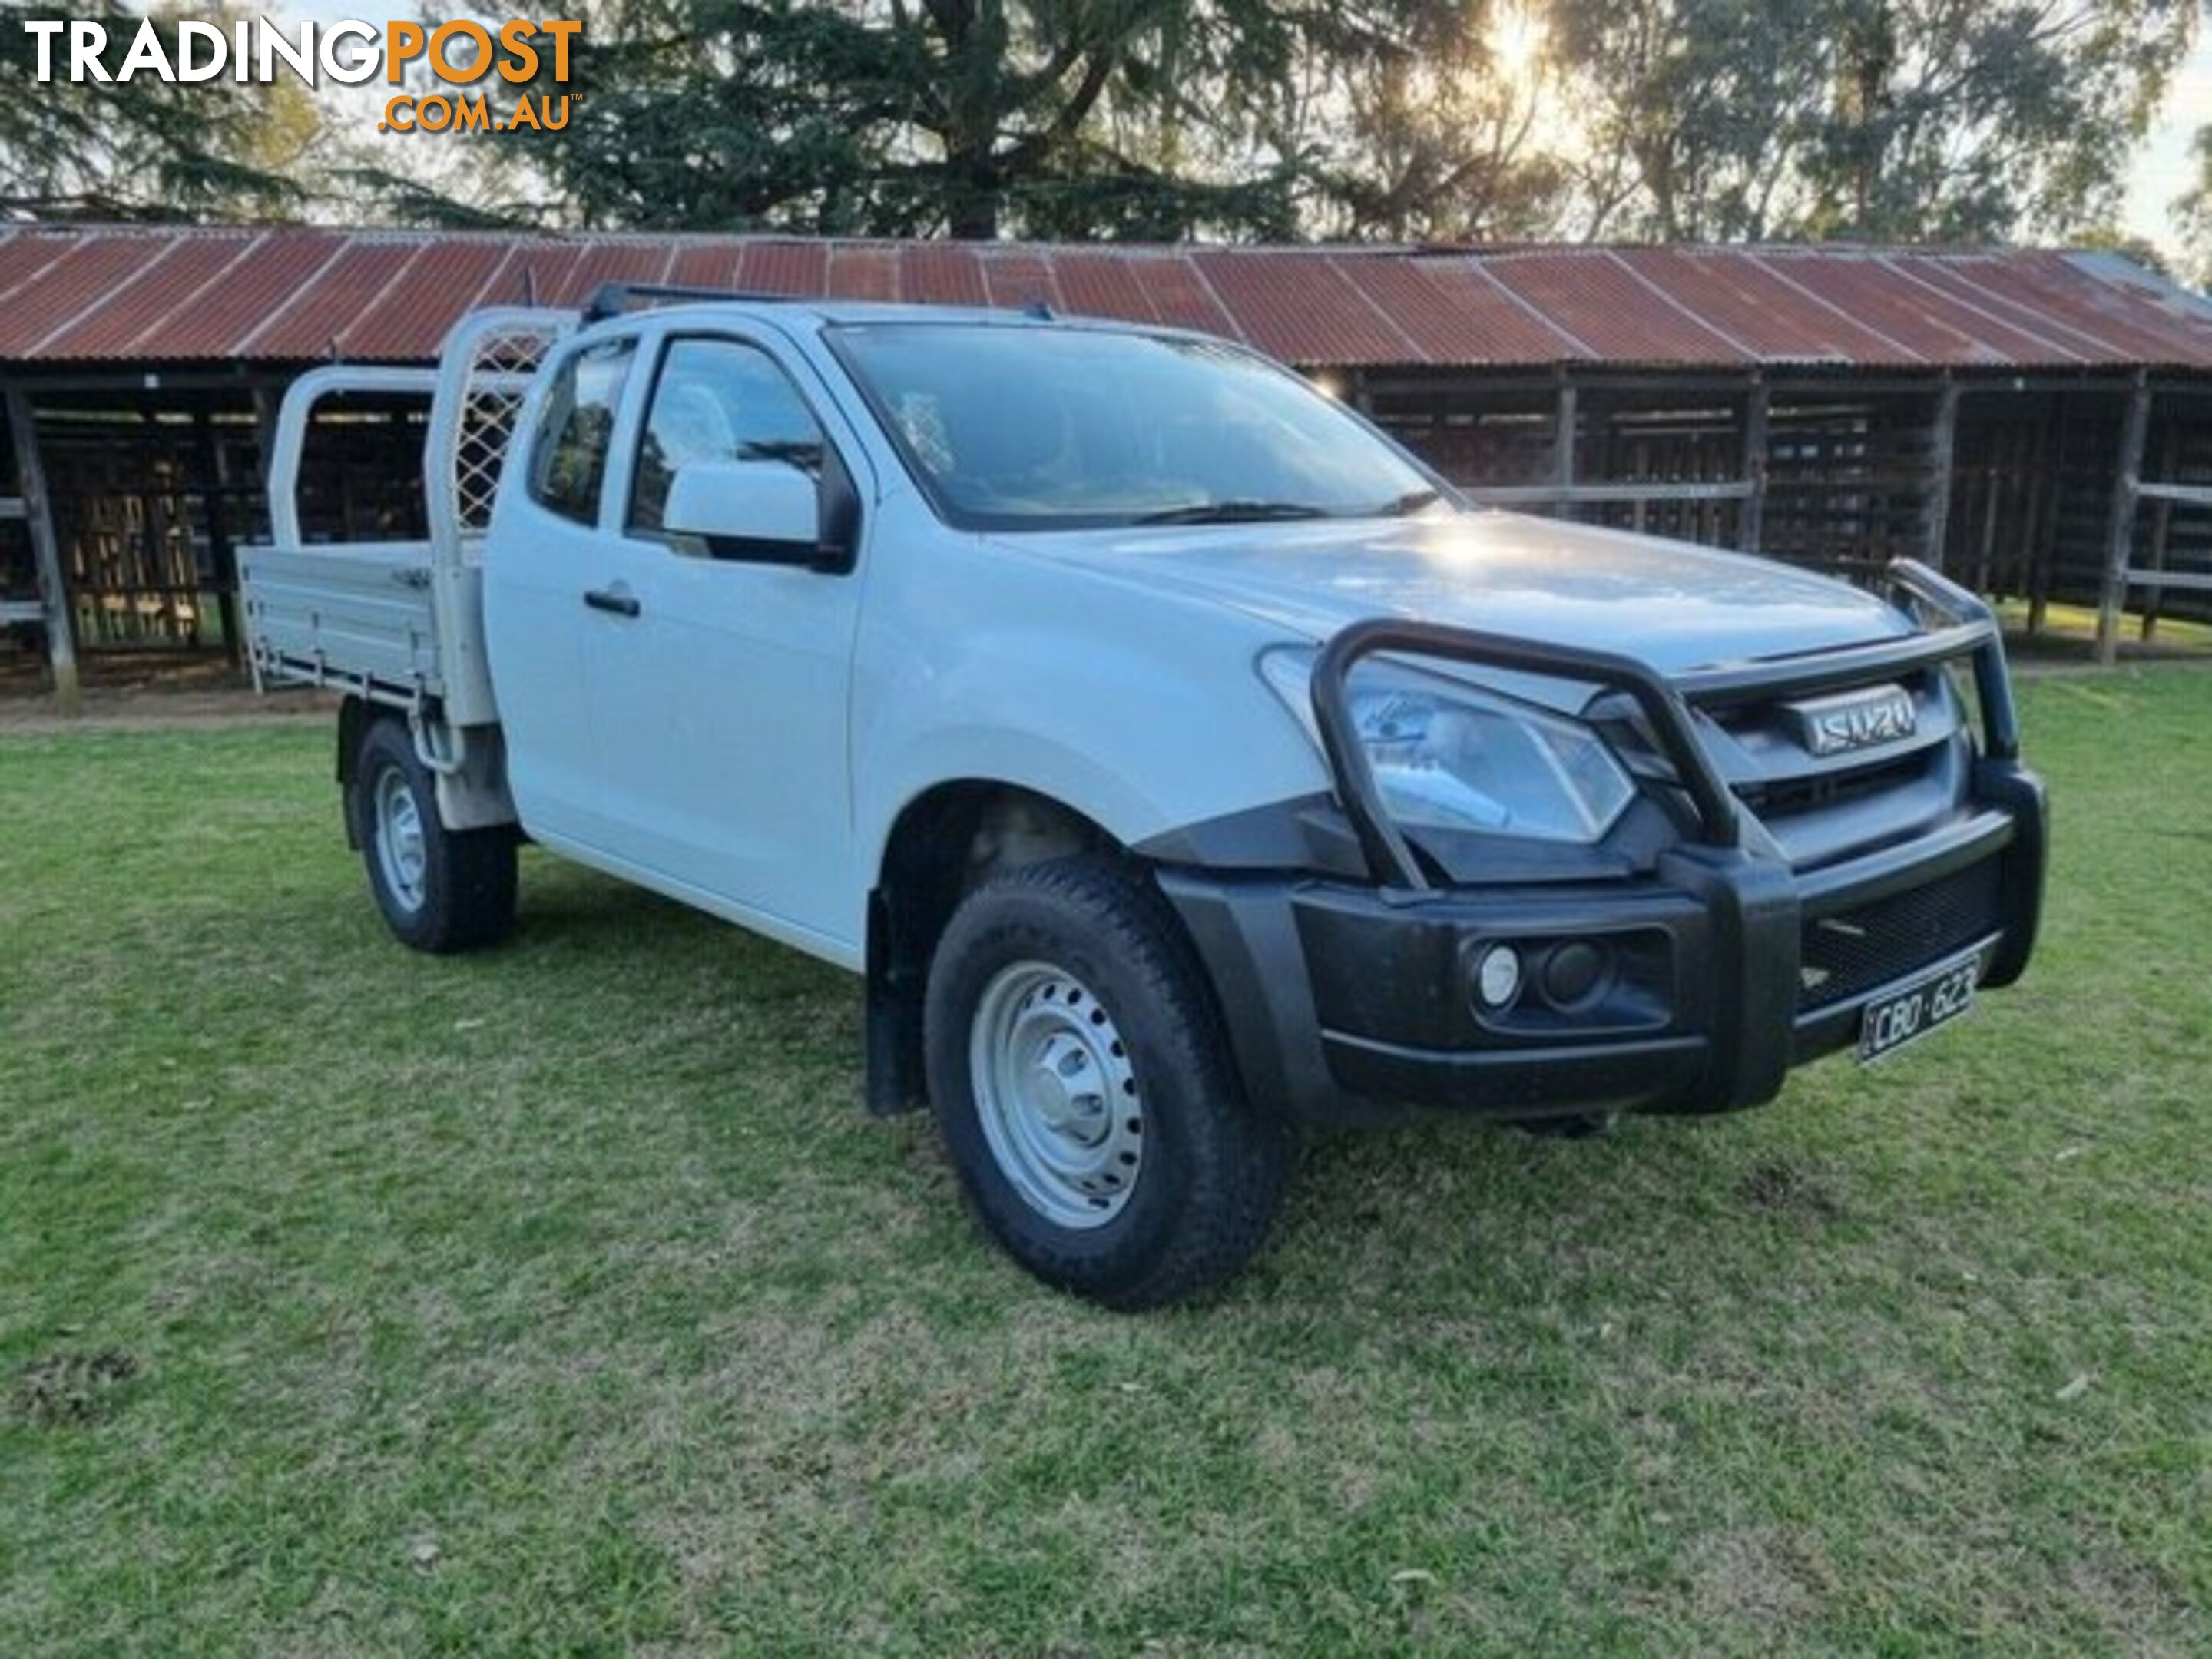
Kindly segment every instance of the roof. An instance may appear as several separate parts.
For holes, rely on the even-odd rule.
[[[2212,370],[2212,304],[2114,255],[2073,252],[1818,246],[1523,246],[1473,249],[993,244],[684,235],[515,234],[283,228],[0,227],[0,362],[427,362],[449,324],[472,306],[507,303],[577,304],[612,280],[746,289],[808,298],[1016,307],[1042,302],[1060,313],[1184,326],[1228,335],[1303,367],[1540,367],[1568,362],[1732,368],[1756,364],[1992,369],[2147,367]]]

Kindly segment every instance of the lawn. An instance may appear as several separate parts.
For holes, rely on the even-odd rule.
[[[533,854],[518,938],[490,956],[431,962],[386,941],[338,836],[325,734],[301,723],[0,738],[0,1653],[840,1653],[2204,1652],[2212,1620],[2212,1171],[2203,1139],[2212,1008],[2212,673],[2181,668],[2031,683],[2023,716],[2060,817],[2046,945],[2024,986],[1874,1073],[1826,1062],[1761,1113],[1701,1123],[1645,1121],[1588,1145],[1447,1124],[1316,1145],[1271,1252],[1228,1292],[1163,1316],[1109,1316],[1038,1289],[979,1240],[926,1123],[863,1115],[854,984],[796,956]]]

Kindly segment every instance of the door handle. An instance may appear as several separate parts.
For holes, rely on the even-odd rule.
[[[616,588],[586,590],[582,596],[585,605],[594,610],[626,617],[637,617],[641,612],[641,604],[632,593],[619,586]]]

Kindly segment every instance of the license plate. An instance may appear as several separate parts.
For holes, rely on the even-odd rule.
[[[1907,988],[1869,1005],[1863,1011],[1858,1050],[1858,1060],[1864,1064],[1888,1054],[1968,1012],[1979,972],[1980,956],[1978,951],[1938,967]]]

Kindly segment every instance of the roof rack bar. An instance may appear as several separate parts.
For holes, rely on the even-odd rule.
[[[676,301],[791,303],[802,296],[782,293],[611,281],[595,289],[582,314],[586,324],[623,314],[635,301]]]

